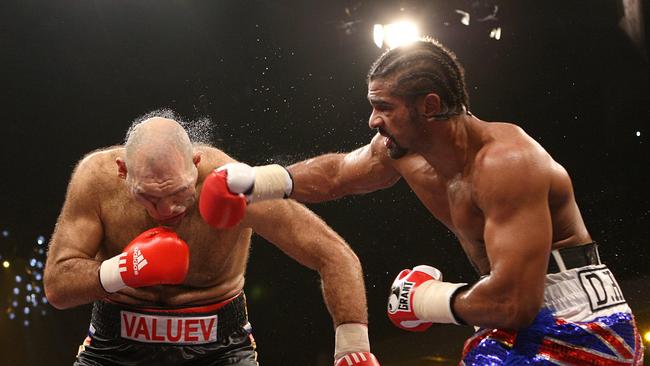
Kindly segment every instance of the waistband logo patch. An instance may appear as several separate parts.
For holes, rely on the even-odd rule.
[[[121,311],[121,337],[141,342],[150,343],[196,344],[201,344],[215,342],[217,339],[217,315],[206,316],[202,317],[183,317],[152,315],[136,313],[127,311]]]
[[[610,270],[605,267],[601,267],[578,272],[580,283],[588,298],[590,303],[591,310],[596,311],[618,305],[626,302],[616,281]]]

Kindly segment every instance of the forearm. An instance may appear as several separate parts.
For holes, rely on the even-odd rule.
[[[338,171],[342,162],[347,154],[327,154],[293,164],[287,168],[293,179],[293,190],[290,198],[303,202],[320,202],[332,200],[339,198],[345,195],[343,187],[338,178]]]
[[[327,307],[332,317],[335,326],[346,323],[360,323],[367,324],[368,320],[367,315],[367,305],[365,289],[361,266],[358,259],[351,249],[347,248],[343,248],[344,254],[338,257],[336,261],[327,261],[319,270],[322,281],[323,296]]]
[[[543,299],[543,287],[540,292],[536,289],[503,285],[490,276],[486,276],[471,287],[457,294],[453,300],[452,306],[455,314],[467,324],[484,327],[497,328],[520,328],[528,325],[533,321],[541,306]]]
[[[65,309],[89,303],[99,299],[104,298],[107,294],[100,285],[98,271],[101,263],[92,259],[70,258],[56,263],[48,264],[46,267],[44,279],[44,286],[46,295],[50,304],[56,308],[61,309]]]

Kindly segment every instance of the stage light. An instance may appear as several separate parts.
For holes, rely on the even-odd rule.
[[[416,24],[409,21],[404,21],[400,22],[385,25],[377,24],[374,26],[373,33],[374,42],[380,49],[385,45],[389,48],[393,48],[408,44],[417,41],[419,38],[419,32]]]
[[[501,36],[501,28],[499,27],[495,28],[493,28],[490,32],[490,38],[494,38],[496,40],[500,40]]]
[[[645,332],[644,337],[644,341],[645,339],[646,343],[649,343],[650,345],[650,331],[646,331],[648,332]]]
[[[22,277],[20,275],[16,275],[15,278],[15,282],[18,283],[22,282]]]
[[[7,237],[8,237],[10,233],[9,234],[9,230],[5,229],[3,230],[2,231],[2,236],[6,238]]]
[[[45,241],[45,240],[44,236],[40,235],[41,236],[38,236],[37,240],[37,244],[39,245],[43,245]]]
[[[18,295],[20,292],[19,288],[15,288],[17,287],[13,288],[13,293],[14,295]]]
[[[381,48],[383,44],[384,36],[384,29],[383,25],[379,24],[375,24],[374,27],[373,32],[373,36],[374,42],[378,48]]]
[[[5,269],[10,267],[10,262],[5,260],[5,261],[2,262],[2,265]]]

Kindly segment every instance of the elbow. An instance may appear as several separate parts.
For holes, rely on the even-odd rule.
[[[341,269],[346,269],[351,271],[360,273],[362,269],[360,260],[351,248],[347,244],[343,243],[337,250],[330,252],[330,255],[321,262],[316,270],[321,273],[328,270],[341,271]]]
[[[60,284],[59,284],[51,278],[51,276],[46,273],[43,283],[45,296],[49,304],[55,308],[59,310],[63,310],[72,307],[71,305],[67,303],[66,298]]]
[[[520,329],[531,325],[537,316],[541,307],[541,302],[529,302],[515,299],[505,306],[500,306],[501,312],[502,324],[501,326],[508,329]]]

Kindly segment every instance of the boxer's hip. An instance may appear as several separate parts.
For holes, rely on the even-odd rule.
[[[611,271],[598,260],[598,264],[591,264],[554,273],[547,274],[543,306],[533,323],[528,327],[517,330],[495,329],[481,329],[464,344],[462,365],[507,365],[511,364],[550,365],[578,364],[641,365],[643,358],[643,347],[633,315]]]
[[[251,334],[252,330],[248,320],[244,293],[223,302],[207,305],[177,308],[136,307],[105,301],[94,302],[89,335],[79,355],[76,365],[97,364],[178,364],[199,360],[207,365],[217,362],[223,362],[224,357],[230,359],[231,364],[246,365],[256,365],[255,344]]]
[[[152,307],[137,307],[106,301],[96,301],[93,305],[91,325],[91,333],[104,338],[121,338],[143,343],[179,345],[198,344],[204,344],[216,342],[243,328],[248,323],[245,297],[242,293],[232,298],[222,302],[206,305],[174,308]]]

